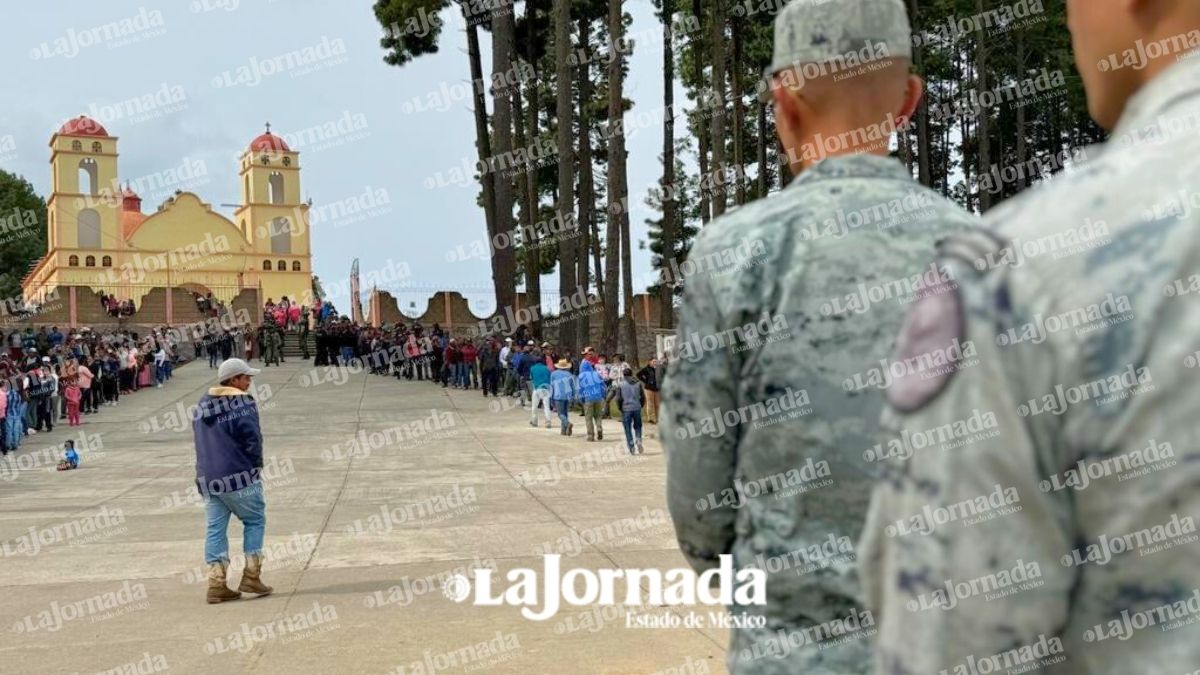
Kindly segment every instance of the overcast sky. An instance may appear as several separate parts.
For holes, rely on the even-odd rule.
[[[477,182],[453,180],[476,158],[465,35],[460,17],[447,17],[440,51],[399,68],[385,65],[371,0],[189,0],[169,2],[114,0],[97,3],[48,1],[7,6],[0,30],[0,92],[0,168],[26,176],[44,197],[49,191],[48,139],[64,120],[82,113],[95,117],[119,140],[121,178],[142,186],[143,210],[150,212],[176,188],[193,191],[228,216],[239,197],[236,158],[267,121],[301,153],[303,194],[312,198],[317,215],[312,234],[314,269],[324,282],[344,287],[353,257],[359,258],[364,280],[373,273],[391,284],[406,283],[429,290],[402,294],[402,310],[441,287],[464,291],[477,315],[493,310],[489,264],[470,253],[485,235],[484,215],[476,202]],[[635,103],[629,141],[629,178],[633,241],[646,240],[644,197],[660,176],[662,74],[658,23],[649,0],[626,3],[634,20],[630,35],[644,37],[633,51],[626,93]],[[645,279],[650,267],[647,251],[634,250],[634,277]],[[130,102],[150,95],[158,100],[149,112],[132,112]],[[353,204],[367,209],[356,216],[337,218],[332,212]],[[104,26],[124,20],[136,29],[113,36]],[[490,70],[490,34],[482,33],[485,72]],[[321,58],[298,65],[295,54],[307,49]],[[542,278],[544,287],[557,288],[557,273]],[[412,276],[397,283],[395,273],[406,265]],[[332,138],[316,130],[338,127]],[[163,183],[173,175],[182,177],[178,183]],[[334,301],[345,309],[346,297]]]

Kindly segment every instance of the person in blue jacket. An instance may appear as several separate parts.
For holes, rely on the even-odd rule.
[[[560,419],[561,433],[565,435],[572,435],[573,425],[569,420],[570,405],[579,399],[579,387],[576,377],[571,372],[571,363],[564,358],[555,363],[555,369],[550,375],[551,402]]]
[[[603,440],[602,419],[605,406],[605,386],[602,378],[590,361],[583,359],[580,364],[580,373],[578,377],[578,385],[583,405],[588,441]]]
[[[261,581],[262,554],[265,531],[265,503],[261,481],[263,463],[262,438],[257,405],[250,391],[253,376],[261,372],[234,358],[223,361],[218,370],[218,386],[212,387],[201,399],[193,416],[193,427],[196,455],[196,485],[205,502],[207,523],[205,558],[208,569],[207,603],[214,604],[240,598],[242,592],[265,596],[274,590]],[[236,515],[243,525],[243,546],[246,562],[242,580],[236,592],[227,587],[226,578],[229,561],[227,527],[231,515]]]

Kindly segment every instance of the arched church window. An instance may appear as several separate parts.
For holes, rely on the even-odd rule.
[[[98,168],[95,160],[89,157],[81,160],[79,164],[79,193],[84,194],[93,195],[97,194],[98,184]]]
[[[112,266],[112,257],[107,255],[102,257],[102,266],[107,268]]]
[[[69,255],[68,264],[71,267],[79,267],[79,259],[78,255]]]
[[[93,152],[102,152],[103,148],[101,143],[98,141],[93,142],[91,147]]]
[[[301,271],[301,263],[298,261],[293,261],[292,266],[292,271],[297,272]]]
[[[91,255],[87,255],[85,259],[85,267],[95,267],[96,263],[95,256]]]
[[[82,150],[82,144],[79,140],[74,140],[71,145],[72,150],[77,152]]]
[[[263,271],[269,271],[272,269],[271,266],[271,262],[268,260],[264,260],[262,264],[262,267]]]
[[[286,262],[283,260],[279,260],[276,267],[277,271],[286,271],[287,267],[286,266]]]
[[[270,204],[281,204],[285,203],[285,199],[283,175],[277,171],[271,173],[268,180],[269,200]]]

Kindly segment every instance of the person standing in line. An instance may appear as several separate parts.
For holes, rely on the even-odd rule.
[[[249,367],[241,358],[223,361],[218,370],[218,385],[213,387],[200,399],[193,422],[196,463],[196,486],[205,501],[206,521],[205,562],[208,567],[206,600],[210,605],[238,599],[243,592],[262,596],[274,591],[261,580],[266,520],[266,507],[261,478],[263,464],[263,442],[257,405],[251,390],[253,377],[262,371]],[[235,516],[243,523],[243,548],[246,563],[237,592],[228,588],[226,580],[230,559],[227,528],[231,516]]]
[[[72,379],[66,381],[64,396],[66,402],[67,410],[68,426],[78,426],[81,424],[80,417],[80,408],[82,397],[82,392],[76,380]]]
[[[885,393],[872,374],[891,354],[894,337],[913,298],[943,295],[943,279],[929,265],[938,241],[977,225],[977,219],[941,195],[916,183],[908,167],[889,152],[896,131],[905,127],[921,100],[923,83],[912,71],[913,37],[904,0],[856,0],[852,2],[795,1],[782,5],[775,17],[773,55],[761,92],[773,102],[780,150],[794,177],[783,190],[735,209],[702,229],[688,258],[718,262],[686,279],[672,368],[666,377],[659,433],[666,453],[668,505],[681,552],[698,573],[718,567],[721,555],[732,554],[735,570],[760,569],[766,576],[766,604],[729,606],[732,615],[748,620],[732,629],[726,664],[733,675],[769,673],[829,673],[863,675],[872,671],[872,640],[853,545],[863,531],[876,468],[866,450],[876,444]],[[838,548],[812,572],[806,557],[790,558],[797,552],[820,551],[832,538]],[[734,251],[746,242],[763,253],[750,266]],[[730,342],[709,346],[712,335],[734,335]],[[760,331],[741,331],[749,321],[759,321]],[[843,626],[832,639],[822,627]],[[815,635],[797,645],[789,636]],[[777,566],[761,561],[802,560]],[[850,214],[865,217],[847,225]],[[754,492],[743,486],[769,486]]]
[[[623,373],[621,381],[615,384],[610,391],[606,399],[606,403],[615,399],[622,416],[622,423],[624,430],[627,447],[631,455],[644,453],[643,438],[643,427],[642,410],[646,400],[645,393],[641,383],[634,378],[632,369],[626,368]]]
[[[580,365],[580,374],[578,378],[579,394],[583,404],[584,413],[587,436],[587,441],[603,440],[602,415],[606,391],[604,383],[592,362],[585,358]]]
[[[572,436],[573,425],[569,420],[570,407],[573,402],[579,400],[579,389],[577,380],[570,370],[571,364],[566,358],[562,358],[555,365],[555,370],[550,375],[550,402],[557,413],[560,421],[560,431],[562,435]]]
[[[166,350],[160,341],[153,355],[156,387],[161,389],[166,378],[167,363],[168,359]]]
[[[548,430],[551,426],[551,374],[542,359],[540,352],[526,352],[521,355],[519,366],[528,375],[522,376],[522,380],[528,379],[531,387],[530,426],[537,427],[537,412],[539,404],[544,408],[545,426]],[[522,384],[522,394],[526,387]]]
[[[903,448],[880,464],[886,479],[877,483],[859,550],[868,607],[878,622],[876,673],[983,672],[985,663],[1014,672],[1086,673],[1092,675],[1193,672],[1200,662],[1196,617],[1200,606],[1200,542],[1193,532],[1200,517],[1200,433],[1197,343],[1200,327],[1196,271],[1200,253],[1200,213],[1195,209],[1200,147],[1200,2],[1175,0],[1103,1],[1066,0],[1067,24],[1090,115],[1111,137],[1070,160],[1074,167],[986,212],[983,229],[949,238],[932,258],[955,282],[948,292],[913,302],[897,339],[896,363],[925,362],[953,345],[972,345],[970,358],[958,350],[934,372],[906,371],[888,387],[881,448]],[[1007,591],[944,596],[946,590],[1007,578],[1011,570],[1036,571],[1036,583],[1015,584]],[[927,447],[907,441],[965,423],[972,428],[950,446]],[[926,514],[961,514],[965,504],[970,518],[944,524]]]
[[[658,419],[659,397],[658,370],[658,358],[651,358],[648,364],[637,372],[636,377],[642,383],[646,393],[648,414],[646,416],[646,422],[656,424]]]

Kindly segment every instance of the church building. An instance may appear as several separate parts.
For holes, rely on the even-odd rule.
[[[308,220],[309,204],[301,201],[299,154],[269,130],[252,140],[238,158],[241,198],[230,220],[193,192],[177,190],[151,212],[145,212],[133,182],[123,184],[118,165],[118,139],[95,120],[82,116],[67,121],[49,140],[52,189],[48,201],[48,253],[32,269],[22,283],[25,300],[38,303],[64,288],[75,287],[134,301],[137,306],[154,289],[184,289],[201,296],[211,292],[215,298],[229,305],[243,291],[257,291],[258,303],[285,297],[311,302],[311,253]]]

